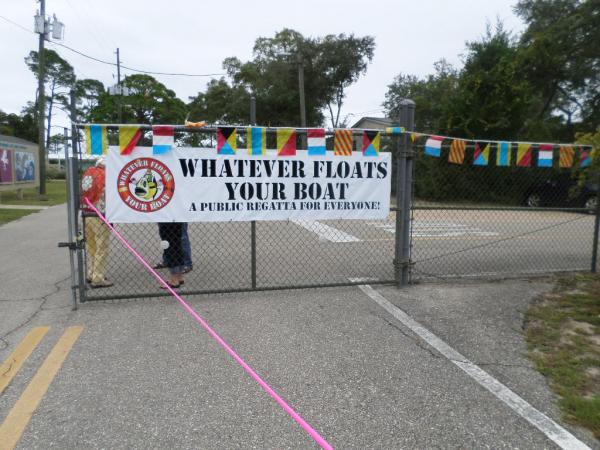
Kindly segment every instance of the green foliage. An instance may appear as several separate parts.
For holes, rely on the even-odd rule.
[[[66,175],[65,170],[61,169],[58,167],[54,165],[48,165],[46,169],[46,178],[49,180],[64,180],[66,179]]]
[[[526,77],[535,87],[538,95],[531,112],[533,118],[541,119],[553,112],[560,112],[564,117],[570,132],[594,128],[600,121],[600,45],[600,2],[593,0],[520,0],[514,10],[527,23],[527,28],[521,37],[522,69]],[[573,123],[577,117],[579,124]]]
[[[124,77],[122,85],[129,88],[130,95],[122,97],[110,95],[97,87],[97,105],[91,108],[89,115],[91,121],[102,123],[118,123],[118,102],[122,101],[122,123],[158,124],[163,123],[183,123],[187,114],[186,105],[176,96],[175,92],[171,90],[151,76],[139,74]]]
[[[0,134],[12,136],[24,139],[37,144],[38,138],[38,128],[33,114],[25,110],[21,115],[18,115],[13,113],[7,114],[0,110]]]
[[[226,58],[223,63],[232,83],[228,83],[223,79],[211,82],[206,91],[191,99],[190,108],[191,117],[226,122],[249,122],[249,100],[252,95],[256,98],[258,123],[275,126],[295,126],[300,124],[299,91],[299,65],[303,69],[307,125],[313,126],[320,125],[324,122],[323,109],[328,109],[333,126],[337,126],[346,90],[366,69],[373,56],[374,42],[372,37],[359,38],[352,35],[328,35],[322,38],[306,38],[295,30],[284,29],[271,38],[260,37],[255,42],[253,59],[245,63],[234,57]]]
[[[435,63],[435,73],[422,79],[412,75],[401,74],[396,77],[386,93],[384,105],[388,112],[388,117],[399,117],[400,100],[411,98],[417,104],[417,113],[415,119],[415,129],[425,133],[441,133],[447,129],[448,113],[457,94],[458,82],[458,71],[445,61],[441,60]]]

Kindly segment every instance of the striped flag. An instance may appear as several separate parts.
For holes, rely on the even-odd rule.
[[[461,139],[454,139],[451,144],[448,161],[454,164],[463,164],[465,155],[466,141]]]
[[[540,144],[538,154],[538,167],[552,167],[553,157],[553,145],[549,144]]]
[[[532,148],[531,144],[527,143],[518,143],[517,154],[517,167],[530,167],[532,162]]]
[[[84,131],[86,139],[86,153],[92,155],[101,155],[106,154],[107,150],[107,132],[106,128],[100,125],[92,125],[84,127]]]
[[[277,152],[278,156],[296,156],[296,138],[297,134],[295,129],[289,128],[281,128],[276,131],[277,148]]]
[[[386,134],[397,135],[401,134],[405,132],[405,128],[403,127],[387,127],[385,130]]]
[[[490,148],[490,144],[486,143],[482,150],[478,142],[477,144],[476,142],[474,152],[474,158],[473,165],[482,166],[488,166]]]
[[[439,136],[430,136],[427,140],[425,144],[425,154],[435,157],[440,157],[441,153],[441,146],[444,138]]]
[[[131,154],[133,150],[136,146],[141,138],[142,134],[140,128],[135,126],[119,126],[119,146],[121,155],[127,155]]]
[[[237,129],[234,127],[218,127],[217,130],[217,153],[225,155],[232,155],[236,154],[237,150]]]
[[[559,155],[559,168],[569,168],[573,166],[574,156],[575,152],[572,146],[564,145],[560,146]]]
[[[381,133],[377,131],[364,131],[363,136],[363,144],[362,149],[363,155],[368,156],[379,156],[381,137]]]
[[[591,159],[592,160],[590,151],[587,150],[582,147],[580,147],[579,167],[582,168],[588,167],[591,163]]]
[[[497,158],[496,165],[499,166],[510,166],[511,162],[511,158],[510,145],[508,142],[498,142],[496,160]]]
[[[262,127],[247,127],[247,147],[249,155],[266,155],[266,128]]]
[[[334,155],[339,156],[352,156],[353,140],[352,130],[346,129],[336,129],[334,132]]]
[[[157,125],[152,127],[153,139],[153,154],[163,154],[171,150],[174,144],[174,127],[172,126]]]
[[[322,155],[326,155],[325,130],[321,128],[311,129],[307,130],[307,138],[308,154],[312,156]]]

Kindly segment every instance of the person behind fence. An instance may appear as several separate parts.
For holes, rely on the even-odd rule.
[[[184,259],[184,267],[183,274],[187,273],[193,270],[192,254],[188,231],[188,223],[182,223],[182,234],[181,238],[182,242],[182,247]],[[167,250],[163,250],[162,259],[161,261],[152,268],[156,269],[160,269],[167,268],[166,251]],[[160,229],[161,225],[159,222],[159,236],[161,233]]]
[[[168,223],[159,223],[159,235],[163,245],[164,252],[163,254],[165,266],[169,269],[170,274],[169,285],[173,288],[177,288],[184,284],[183,276],[186,270],[183,241],[183,227],[187,224],[176,222],[170,222]]]
[[[84,226],[87,261],[87,280],[92,288],[102,288],[111,286],[114,284],[106,278],[106,270],[109,247],[109,241],[110,233],[108,228],[90,207],[85,203],[84,199],[88,198],[93,205],[104,215],[105,209],[105,162],[104,157],[100,157],[94,166],[90,167],[84,172],[81,183],[82,193],[82,210],[85,216],[84,220],[85,228]]]

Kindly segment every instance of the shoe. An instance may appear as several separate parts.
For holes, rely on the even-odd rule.
[[[184,281],[182,281],[178,284],[172,284],[172,283],[167,281],[168,286],[172,288],[172,289],[176,289],[184,285]],[[164,285],[160,285],[161,289],[167,289]]]
[[[98,288],[103,288],[110,287],[114,285],[114,283],[106,279],[101,282],[97,283],[90,283],[90,286],[95,289]]]
[[[86,277],[85,280],[88,284],[91,284],[92,282],[92,278],[90,277]],[[109,279],[105,277],[104,279],[105,281],[109,281]]]
[[[166,266],[165,264],[161,262],[159,263],[154,266],[153,265],[153,269],[162,269],[167,268],[167,264]]]
[[[185,267],[184,268],[184,269],[182,273],[185,274],[186,274],[192,271],[193,270],[193,266],[187,266]]]

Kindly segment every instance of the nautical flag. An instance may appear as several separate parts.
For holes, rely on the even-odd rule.
[[[169,126],[158,125],[152,127],[153,137],[153,154],[163,154],[170,151],[174,144],[174,126]]]
[[[410,134],[411,142],[415,142],[421,135],[422,134],[414,132]]]
[[[91,125],[85,127],[84,131],[86,139],[86,153],[93,155],[101,155],[106,154],[107,150],[107,133],[106,128],[100,125]]]
[[[376,131],[364,131],[363,136],[363,142],[362,151],[364,156],[378,156],[380,149],[381,136],[380,132]]]
[[[465,155],[466,141],[461,139],[456,139],[452,141],[450,148],[449,157],[448,159],[450,163],[457,164],[463,164]]]
[[[573,166],[574,156],[574,150],[572,146],[566,145],[562,145],[564,146],[560,146],[559,155],[559,168],[569,168]]]
[[[297,134],[295,129],[289,128],[281,128],[276,131],[277,148],[277,152],[278,156],[292,156],[296,155],[296,138]]]
[[[538,161],[538,167],[552,167],[553,157],[553,144],[539,144]]]
[[[439,136],[430,136],[427,140],[425,144],[425,154],[435,157],[440,157],[441,153],[441,146],[444,138]]]
[[[325,134],[325,130],[321,128],[315,129],[307,129],[307,138],[308,154],[312,156],[322,155],[326,155]]]
[[[339,156],[352,156],[353,141],[353,137],[352,130],[348,129],[336,129],[334,132],[334,155]]]
[[[497,157],[496,166],[510,166],[511,162],[511,157],[510,144],[507,142],[499,142],[497,148]]]
[[[266,128],[262,127],[247,127],[247,147],[249,155],[266,155]]]
[[[131,154],[133,150],[136,146],[141,138],[142,135],[140,127],[134,126],[119,126],[119,146],[121,155],[127,155]]]
[[[217,153],[224,155],[232,155],[236,154],[237,150],[237,129],[234,127],[218,127],[217,130]]]
[[[473,164],[479,166],[484,166],[488,165],[490,148],[490,144],[486,143],[482,150],[479,143],[475,143],[474,155],[474,159]]]
[[[531,144],[527,143],[518,143],[517,154],[517,167],[530,167],[532,160],[532,148]]]
[[[405,131],[404,127],[388,127],[384,130],[387,134],[398,135],[404,133]]]
[[[584,168],[589,166],[591,164],[591,160],[592,160],[590,152],[581,147],[580,148],[580,155],[579,162],[580,160],[579,166],[580,168]]]

